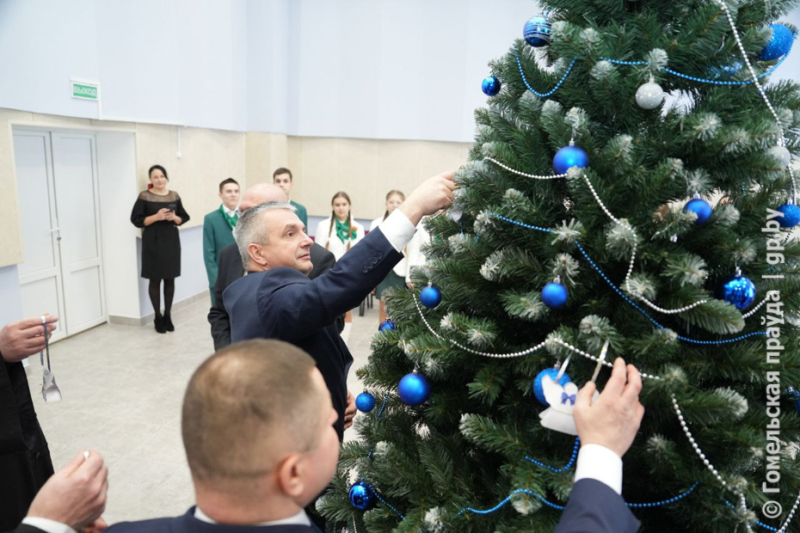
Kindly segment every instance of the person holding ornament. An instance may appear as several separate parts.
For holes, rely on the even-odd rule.
[[[142,228],[142,265],[141,276],[149,280],[149,295],[155,314],[154,325],[158,334],[175,330],[171,319],[171,310],[175,289],[175,279],[181,275],[181,248],[178,227],[189,221],[190,217],[184,208],[177,192],[169,190],[167,186],[169,181],[166,169],[160,165],[153,165],[148,171],[151,188],[140,193],[131,213],[131,221],[137,228]],[[164,287],[164,314],[161,313],[160,298],[162,279]]]
[[[616,358],[612,373],[602,393],[592,401],[597,389],[595,383],[591,380],[577,393],[572,414],[581,444],[576,466],[575,480],[569,500],[555,533],[635,533],[639,527],[639,523],[621,497],[622,485],[622,458],[632,444],[644,415],[644,408],[639,401],[639,393],[642,387],[641,375],[633,365],[626,366],[623,358]]]
[[[186,456],[194,487],[196,504],[181,516],[115,524],[107,529],[106,533],[125,533],[136,532],[159,533],[177,532],[322,533],[306,510],[325,489],[334,475],[339,454],[339,444],[332,424],[338,417],[323,379],[311,356],[286,342],[260,339],[234,344],[216,353],[204,361],[190,379],[183,401],[181,427]]]
[[[405,279],[408,272],[407,250],[404,250],[404,257],[375,289],[375,294],[380,302],[380,312],[379,323],[385,322],[387,317],[386,312],[385,303],[382,297],[383,291],[390,288],[401,287],[405,287]],[[405,196],[400,190],[391,190],[386,196],[385,211],[384,215],[372,221],[370,227],[370,231],[376,230],[380,225],[391,213],[405,201]]]
[[[224,291],[223,297],[231,324],[231,338],[233,342],[256,338],[274,338],[289,342],[303,349],[314,357],[330,391],[338,417],[335,426],[341,440],[346,423],[355,415],[355,403],[347,389],[346,380],[353,358],[335,326],[335,320],[338,315],[358,305],[403,257],[402,251],[413,236],[422,217],[451,206],[455,187],[454,174],[449,172],[427,179],[379,227],[351,249],[330,271],[311,281],[305,274],[312,269],[309,250],[313,242],[305,233],[301,222],[288,204],[279,203],[265,204],[252,208],[241,216],[234,233],[243,263],[249,274],[233,283]]]

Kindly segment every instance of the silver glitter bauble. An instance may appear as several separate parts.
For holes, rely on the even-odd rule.
[[[644,109],[649,110],[655,109],[661,105],[664,99],[665,94],[662,88],[656,83],[652,81],[644,84],[636,91],[636,101],[639,106]]]
[[[768,152],[783,168],[789,165],[791,161],[791,153],[786,147],[782,146],[775,146],[770,148]]]

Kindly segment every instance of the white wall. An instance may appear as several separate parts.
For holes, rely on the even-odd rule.
[[[16,265],[0,267],[0,328],[9,323],[22,319],[22,307],[21,294],[19,284],[18,270]]]
[[[203,0],[202,4],[187,0],[86,0],[82,2],[51,0],[5,0],[0,3],[0,49],[5,50],[0,56],[0,107],[75,117],[175,124],[244,131],[246,125],[246,4],[244,0]],[[70,98],[69,81],[71,77],[101,82],[102,111],[97,103]]]

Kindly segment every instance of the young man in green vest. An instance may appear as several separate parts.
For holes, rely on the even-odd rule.
[[[293,183],[293,177],[291,172],[289,169],[281,167],[276,170],[273,174],[273,183],[282,189],[289,198]],[[290,198],[290,203],[295,209],[295,213],[302,222],[306,228],[306,232],[309,232],[306,208],[302,205],[293,201]]]
[[[218,209],[206,215],[204,219],[203,230],[203,246],[204,260],[208,278],[212,305],[214,305],[214,287],[218,273],[218,261],[221,250],[234,242],[232,231],[238,220],[238,208],[240,188],[237,182],[232,177],[220,182],[219,193],[222,203]]]

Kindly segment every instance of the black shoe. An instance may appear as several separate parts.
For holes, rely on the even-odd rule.
[[[154,325],[155,329],[158,333],[165,334],[166,332],[164,321],[164,318],[159,314],[157,314],[154,319]]]
[[[171,315],[167,313],[165,313],[163,318],[164,320],[163,322],[165,330],[169,332],[173,332],[175,330],[174,325],[171,320]]]

